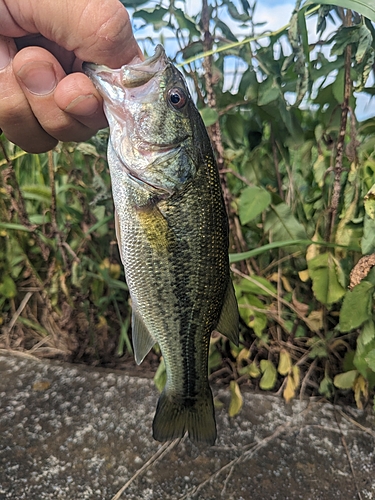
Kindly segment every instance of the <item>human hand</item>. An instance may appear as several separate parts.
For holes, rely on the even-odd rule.
[[[128,14],[119,0],[0,0],[0,127],[7,138],[28,152],[37,153],[52,149],[59,141],[85,141],[99,129],[107,125],[102,108],[102,99],[88,77],[81,72],[82,61],[93,62],[115,68],[130,62],[136,56],[143,56],[133,36]]]

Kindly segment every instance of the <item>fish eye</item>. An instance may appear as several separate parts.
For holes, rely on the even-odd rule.
[[[171,105],[176,109],[180,109],[185,106],[185,105],[187,101],[187,96],[185,91],[177,87],[173,88],[168,91],[168,98]]]

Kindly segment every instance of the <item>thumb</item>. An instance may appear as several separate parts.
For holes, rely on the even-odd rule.
[[[69,51],[74,52],[77,58],[99,64],[104,64],[111,67],[118,67],[129,62],[136,56],[142,57],[141,51],[134,38],[128,13],[121,3],[117,0],[39,0],[24,2],[24,0],[13,0],[7,4],[10,19],[1,24],[6,28],[0,27],[0,34],[11,37],[34,33],[38,33]],[[0,0],[0,12],[2,4],[4,0]]]

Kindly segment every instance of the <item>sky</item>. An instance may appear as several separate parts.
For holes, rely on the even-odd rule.
[[[295,6],[295,2],[279,0],[258,0],[256,6],[254,20],[257,23],[265,23],[256,30],[260,33],[266,31],[276,31],[288,23]],[[357,96],[356,116],[360,121],[375,116],[375,99],[363,93]],[[193,0],[175,0],[175,6],[182,9],[189,15],[196,15],[199,11],[201,7],[201,1]],[[159,34],[155,35],[150,25],[139,30],[139,26],[144,23],[134,19],[135,36],[139,40],[149,37],[152,39],[158,38]],[[178,49],[171,30],[167,28],[165,35],[164,45],[167,53],[170,57],[174,57]],[[249,35],[249,30],[240,29],[223,11],[223,16],[222,21],[227,23],[231,29],[240,39]],[[316,19],[311,18],[307,20],[307,27],[309,35],[309,42],[314,41],[316,34]],[[146,50],[153,52],[152,43],[145,41]],[[334,25],[332,24],[327,26],[327,33],[334,31]],[[150,1],[149,7],[158,4],[163,5],[163,2]],[[231,82],[228,76],[227,87],[230,87]],[[239,5],[239,0],[232,0],[235,4]],[[230,63],[225,68],[231,70]],[[374,81],[370,81],[367,85],[373,85]],[[251,4],[254,2],[249,0]]]

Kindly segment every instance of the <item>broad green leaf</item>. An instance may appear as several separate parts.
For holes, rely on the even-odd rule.
[[[268,207],[271,202],[271,196],[268,191],[262,188],[255,186],[248,186],[243,190],[239,199],[239,215],[242,226],[246,224],[252,220],[261,213]]]
[[[342,389],[349,389],[353,387],[354,382],[358,375],[358,371],[356,370],[350,370],[350,371],[342,373],[339,374],[334,377],[334,384],[337,388]]]
[[[216,21],[216,25],[222,32],[227,39],[233,42],[238,42],[238,40],[232,31],[229,27],[228,24],[222,21],[218,18],[216,16],[215,23]]]
[[[254,332],[259,339],[262,336],[263,332],[267,325],[267,316],[264,314],[255,311],[253,320],[249,321],[248,325],[252,328],[253,328]]]
[[[319,393],[328,398],[332,396],[333,390],[333,384],[332,379],[328,376],[326,375],[322,380],[319,387]]]
[[[343,102],[344,98],[344,69],[341,69],[335,78],[335,80],[332,86],[332,92],[337,102],[340,104]]]
[[[364,205],[366,213],[371,219],[375,219],[375,185],[373,185],[364,197]]]
[[[375,339],[369,340],[364,335],[364,331],[365,327],[364,325],[362,331],[358,336],[356,345],[356,349],[353,360],[353,364],[356,369],[365,377],[369,377],[369,366],[366,358],[371,351],[375,349]],[[366,321],[365,326],[373,321],[371,320],[367,322]],[[368,335],[368,331],[366,335]]]
[[[375,5],[373,0],[320,0],[318,4],[325,5],[336,5],[346,9],[352,10],[359,13],[368,18],[375,23]],[[308,0],[303,4],[303,9],[316,4],[316,0]]]
[[[145,8],[137,11],[133,13],[133,18],[141,18],[145,21],[147,25],[153,25],[157,30],[163,27],[168,25],[168,22],[164,20],[164,16],[168,13],[168,9],[164,8],[157,4],[155,8]]]
[[[190,36],[194,36],[198,37],[200,36],[200,32],[197,28],[195,23],[193,19],[180,9],[176,8],[174,8],[174,14],[178,23],[180,29],[186,29],[190,32]]]
[[[340,312],[339,328],[341,332],[348,332],[360,326],[365,322],[370,319],[371,315],[372,297],[374,287],[369,281],[362,281],[350,291],[346,292]]]
[[[331,253],[327,252],[319,255],[307,261],[310,276],[313,283],[313,291],[316,298],[321,302],[328,305],[340,300],[345,293],[345,289],[340,282],[341,267],[339,262],[333,257]]]
[[[372,50],[372,35],[370,31],[364,23],[360,25],[359,30],[359,41],[357,50],[355,56],[357,63],[360,63],[363,59],[368,50]]]
[[[9,276],[5,276],[0,284],[0,295],[1,295],[9,299],[14,298],[17,294],[17,288],[15,283],[11,277]]]
[[[362,254],[367,255],[375,252],[375,219],[370,217],[367,211],[364,218],[363,231],[363,235],[361,239],[361,248]]]
[[[267,214],[264,226],[264,231],[271,234],[273,240],[280,241],[293,239],[295,240],[306,239],[306,232],[303,226],[292,213],[290,208],[286,203],[281,203],[277,205],[271,205],[271,211]]]
[[[275,78],[269,76],[258,88],[258,106],[264,106],[276,100],[281,95],[280,88]]]
[[[368,344],[375,339],[375,326],[374,322],[371,318],[363,324],[363,329],[361,335],[362,340],[364,345]]]
[[[208,127],[216,123],[219,117],[217,110],[214,109],[209,107],[207,107],[200,110],[200,113],[204,122],[205,126]]]
[[[238,298],[239,311],[242,318],[247,325],[254,330],[254,333],[260,338],[263,332],[267,325],[267,316],[259,311],[261,309],[265,309],[265,305],[255,296],[251,294],[245,294]]]
[[[375,372],[375,349],[372,349],[365,358],[371,370]]]
[[[249,276],[251,277],[241,279],[241,281],[235,285],[238,292],[251,293],[255,295],[266,295],[277,294],[277,289],[267,279],[260,276]]]
[[[225,0],[225,3],[228,9],[230,16],[234,19],[238,21],[241,21],[245,23],[251,20],[251,17],[246,13],[241,14],[238,10],[234,3],[233,3],[229,0]]]
[[[274,365],[271,361],[267,360],[260,360],[260,368],[262,373],[262,377],[259,385],[262,390],[271,390],[274,386],[276,382],[277,378],[277,373],[276,369]]]
[[[231,398],[228,412],[230,417],[233,417],[238,414],[242,407],[243,403],[243,399],[239,386],[237,382],[232,380],[230,383],[230,388]]]

